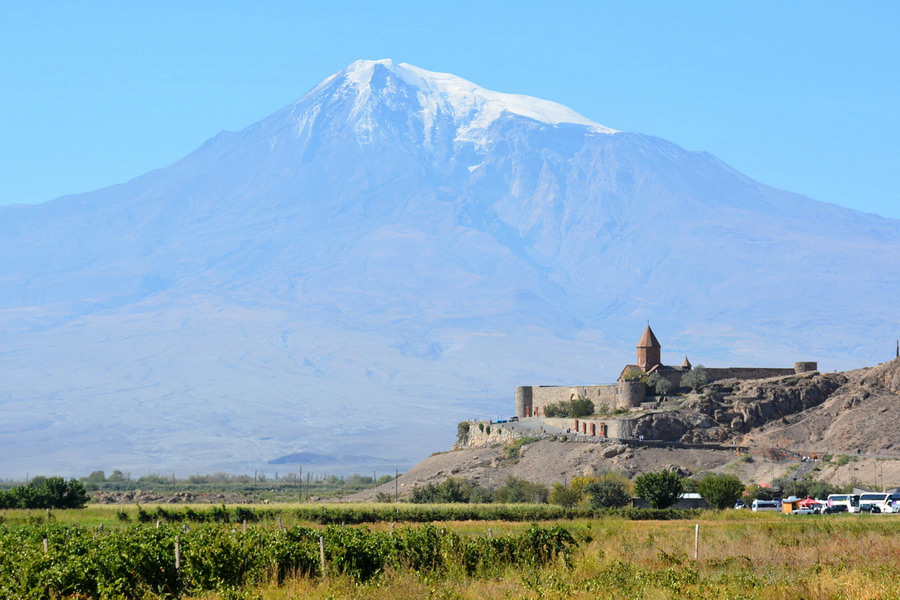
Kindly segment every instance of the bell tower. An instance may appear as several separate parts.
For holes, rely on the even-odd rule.
[[[645,372],[657,365],[661,364],[661,346],[649,325],[649,323],[637,347],[637,365],[641,367]]]

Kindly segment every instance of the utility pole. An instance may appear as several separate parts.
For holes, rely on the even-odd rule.
[[[307,489],[306,498],[307,503],[309,501],[310,493],[310,474],[311,473],[307,472],[306,485]]]
[[[399,492],[398,481],[399,473],[398,469],[395,469],[395,502],[396,504],[399,500]]]

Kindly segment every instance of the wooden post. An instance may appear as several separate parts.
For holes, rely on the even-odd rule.
[[[488,536],[489,538],[493,538],[493,535],[492,528],[489,528],[488,531]]]
[[[283,531],[284,529],[284,528],[281,515],[278,518],[278,525],[280,530]]]
[[[156,523],[156,528],[159,529],[161,525],[161,520],[157,520]]]
[[[321,573],[323,578],[327,577],[326,568],[325,556],[324,541],[324,537],[319,535],[320,566]]]
[[[243,519],[242,524],[242,533],[246,533],[247,525],[247,523],[246,519]]]
[[[180,571],[181,567],[180,543],[177,537],[175,540],[175,549],[174,547],[175,555],[175,565],[176,571]]]
[[[699,561],[699,524],[695,524],[695,561]]]
[[[48,545],[48,539],[49,538],[43,537],[42,542],[43,548],[43,552],[47,554],[49,550]]]
[[[395,471],[395,503],[399,501],[398,498],[399,498],[398,483],[399,472],[396,468]]]

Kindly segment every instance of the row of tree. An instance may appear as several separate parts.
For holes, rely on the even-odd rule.
[[[60,477],[35,477],[29,483],[6,490],[0,490],[0,508],[7,509],[21,508],[26,509],[57,509],[82,508],[87,504],[89,497],[82,483],[74,479],[67,481]]]
[[[532,503],[539,504],[548,502],[550,491],[544,485],[513,477],[508,477],[505,484],[495,489],[487,488],[476,483],[453,477],[449,477],[439,484],[430,483],[423,486],[414,487],[410,496],[410,502],[419,504],[442,503]],[[391,495],[381,493],[377,499],[381,501],[393,501]]]
[[[686,492],[697,492],[711,506],[718,509],[731,508],[741,497],[751,502],[753,498],[770,499],[784,495],[823,497],[833,493],[841,493],[844,489],[824,482],[812,480],[775,480],[772,486],[761,487],[754,484],[747,486],[734,474],[709,473],[697,479],[684,478],[669,469],[639,475],[632,481],[620,474],[611,472],[598,477],[576,477],[566,484],[556,483],[549,489],[543,485],[511,477],[500,487],[492,490],[473,482],[451,477],[438,484],[431,483],[413,488],[410,501],[414,503],[549,503],[565,507],[616,508],[630,505],[633,495],[642,498],[653,508],[662,509],[670,507]],[[390,495],[383,495],[382,501],[394,501]]]

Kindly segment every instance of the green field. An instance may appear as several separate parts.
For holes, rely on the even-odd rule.
[[[188,521],[184,514],[213,515],[211,506],[162,507],[182,517],[139,521],[137,507],[95,506],[67,511],[7,510],[0,525],[0,598],[203,598],[207,599],[376,598],[900,598],[900,515],[857,515],[798,516],[737,511],[667,512],[668,520],[635,520],[632,511],[613,511],[586,518],[529,521],[525,520],[439,521],[450,515],[448,506],[407,506],[383,505],[299,505],[218,507],[220,521]],[[324,525],[304,519],[303,509],[335,514],[380,515],[385,518],[369,525]],[[432,513],[434,524],[404,522],[404,515],[420,521],[423,509]],[[319,537],[325,549],[325,571],[320,570]],[[694,560],[696,527],[699,523],[699,560]],[[528,505],[515,508],[538,512],[547,508]],[[141,507],[154,518],[156,507]],[[176,540],[180,565],[175,568]]]

